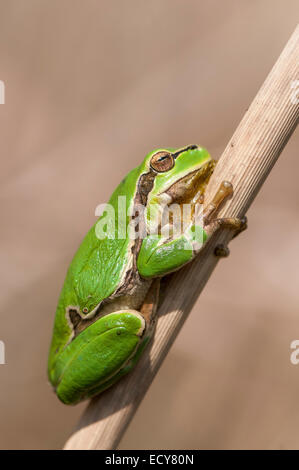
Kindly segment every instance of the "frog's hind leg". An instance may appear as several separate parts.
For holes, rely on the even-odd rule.
[[[152,330],[155,324],[157,308],[159,299],[160,285],[160,278],[155,278],[152,283],[147,293],[142,306],[140,312],[143,317],[145,321],[147,332]]]
[[[142,315],[136,310],[124,309],[103,316],[84,330],[61,352],[56,361],[51,382],[55,386],[58,397],[66,404],[74,404],[81,400],[92,396],[110,386],[132,367],[132,362],[144,341],[144,333],[146,329],[146,322]]]
[[[143,319],[143,323],[138,333],[140,338],[134,354],[129,358],[114,377],[92,388],[88,393],[87,397],[91,397],[108,388],[120,379],[124,375],[131,371],[137,362],[143,352],[145,347],[148,343],[153,333],[156,320],[156,315],[159,297],[160,285],[160,279],[155,277],[146,295],[139,312],[135,311],[136,316]],[[134,314],[133,309],[130,313]]]
[[[83,399],[91,397],[106,389],[112,385],[133,368],[152,334],[154,325],[158,301],[160,279],[154,279],[147,293],[140,311],[127,308],[113,312],[103,316],[87,327],[74,338],[60,354],[57,358],[51,381],[55,387],[58,396],[65,404],[73,404]]]

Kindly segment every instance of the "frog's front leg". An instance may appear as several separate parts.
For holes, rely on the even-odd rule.
[[[206,240],[216,231],[223,227],[232,229],[235,233],[234,236],[247,228],[247,220],[245,217],[241,219],[235,218],[217,218],[216,215],[223,202],[232,194],[232,187],[231,183],[224,181],[221,185],[215,196],[203,214],[202,226],[195,219],[183,234],[175,238],[164,239],[162,235],[149,235],[143,240],[137,261],[137,267],[141,276],[145,278],[150,278],[165,275],[178,269],[192,260],[196,254],[200,251]],[[228,249],[222,246],[219,250],[214,253],[218,256],[228,256]]]
[[[227,228],[234,231],[233,239],[243,231],[247,229],[247,217],[239,218],[232,217],[228,218],[216,218],[216,215],[220,208],[223,202],[231,195],[233,191],[233,187],[231,183],[226,181],[223,181],[210,204],[207,207],[204,213],[204,225],[207,235],[210,236],[221,228]],[[229,252],[228,247],[221,244],[215,248],[215,255],[220,257],[224,257],[228,256]]]
[[[161,235],[149,235],[143,240],[137,260],[137,267],[140,275],[145,278],[150,278],[163,276],[180,268],[187,263],[191,261],[205,241],[207,237],[205,232],[201,226],[192,224],[182,235],[175,238],[166,239]]]
[[[214,197],[205,210],[203,218],[204,220],[204,228],[208,235],[210,235],[220,228],[228,228],[234,231],[234,236],[236,236],[247,228],[247,217],[239,218],[232,217],[228,218],[217,218],[216,215],[224,201],[233,194],[233,187],[231,183],[227,181],[223,181],[221,184]]]

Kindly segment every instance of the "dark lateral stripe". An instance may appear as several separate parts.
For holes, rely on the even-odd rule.
[[[178,150],[178,151],[172,154],[172,155],[175,159],[182,153],[189,150],[193,150],[198,149],[198,146],[196,145],[190,145],[188,146],[183,148]]]

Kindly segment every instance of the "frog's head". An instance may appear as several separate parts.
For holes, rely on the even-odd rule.
[[[148,196],[149,197],[148,204],[157,204],[164,202],[168,204],[176,203],[180,204],[190,202],[196,194],[203,193],[214,168],[215,164],[207,150],[196,145],[191,145],[177,150],[171,149],[159,149],[150,153],[146,158],[146,165],[149,171],[155,174],[153,186]]]

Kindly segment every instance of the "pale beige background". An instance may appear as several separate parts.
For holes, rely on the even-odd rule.
[[[191,143],[201,143],[217,158],[296,25],[299,7],[296,0],[227,0],[223,1],[141,0],[112,1],[74,0],[0,0],[0,79],[6,83],[6,104],[0,106],[1,161],[1,296],[0,339],[6,343],[7,366],[0,366],[0,448],[60,448],[86,405],[67,407],[59,403],[47,383],[46,370],[47,354],[56,303],[67,266],[82,237],[93,222],[95,205],[105,201],[125,173],[141,161],[146,152],[158,146],[180,146]],[[299,448],[299,366],[290,365],[290,341],[299,339],[298,170],[298,133],[292,138],[249,213],[250,229],[231,244],[231,257],[220,263],[189,318],[121,443],[121,448]]]

